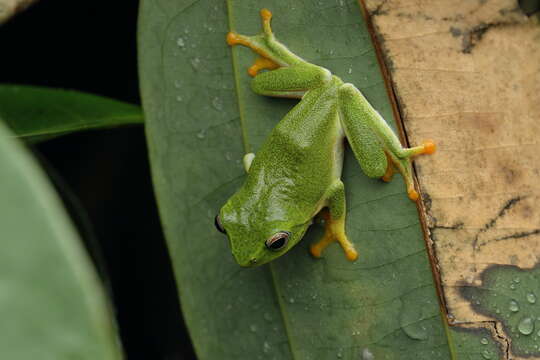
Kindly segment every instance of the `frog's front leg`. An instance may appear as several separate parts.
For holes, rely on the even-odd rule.
[[[435,143],[426,140],[423,145],[410,148],[403,148],[399,140],[392,130],[376,110],[372,107],[359,90],[351,84],[343,84],[339,90],[339,100],[340,118],[348,141],[364,172],[371,177],[380,177],[385,181],[390,181],[395,170],[401,173],[405,181],[409,198],[415,202],[418,198],[418,194],[414,187],[411,157],[423,154],[431,154],[435,152]]]
[[[345,226],[346,210],[344,184],[338,179],[331,187],[328,193],[328,211],[323,211],[323,216],[325,220],[325,232],[322,238],[317,242],[311,245],[310,250],[311,254],[315,257],[321,257],[322,252],[330,243],[337,241],[341,246],[348,260],[353,261],[358,258],[358,254],[353,244],[348,239],[345,232]]]

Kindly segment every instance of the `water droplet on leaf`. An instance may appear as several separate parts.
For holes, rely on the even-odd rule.
[[[480,342],[484,345],[487,345],[488,343],[488,339],[486,338],[482,338]]]
[[[514,312],[518,312],[519,310],[519,305],[517,301],[513,300],[511,300],[508,307],[510,311]]]
[[[216,110],[221,111],[223,108],[222,100],[218,97],[215,97],[212,101],[212,105]]]
[[[519,332],[524,335],[528,335],[532,333],[534,330],[534,324],[533,319],[529,317],[525,317],[519,322],[518,327]]]
[[[423,323],[423,319],[422,308],[417,306],[413,301],[409,300],[404,302],[401,314],[400,315],[400,325],[405,334],[412,339],[419,340],[425,340],[428,338],[428,334],[424,324]]]
[[[373,360],[375,359],[374,356],[368,348],[364,348],[362,352],[362,360]]]
[[[192,66],[194,70],[197,70],[199,67],[200,63],[200,59],[196,57],[196,58],[191,59],[191,61],[190,61]]]
[[[532,293],[528,293],[526,296],[528,302],[532,304],[534,304],[536,301],[536,296]]]

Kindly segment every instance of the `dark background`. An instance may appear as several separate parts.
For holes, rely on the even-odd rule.
[[[90,132],[66,136],[36,146],[32,149],[56,184],[89,249],[112,296],[121,338],[128,359],[195,359],[180,311],[176,288],[153,196],[143,126]],[[105,1],[42,0],[0,28],[0,41],[2,45],[0,82],[47,86],[79,90],[110,97],[135,104],[140,104],[137,73],[136,32],[138,1]]]

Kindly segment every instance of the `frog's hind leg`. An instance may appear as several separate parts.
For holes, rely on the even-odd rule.
[[[409,148],[404,148],[395,134],[378,112],[372,107],[359,90],[351,84],[345,84],[340,87],[339,92],[340,115],[346,136],[364,172],[371,177],[380,177],[385,181],[390,181],[395,170],[401,173],[405,181],[409,198],[415,202],[418,198],[418,194],[414,187],[411,159],[415,156],[423,154],[431,154],[435,152],[435,143],[426,140],[423,145]]]
[[[284,45],[275,38],[270,25],[272,15],[270,11],[264,8],[260,12],[262,21],[263,33],[255,36],[244,36],[231,31],[227,36],[227,43],[232,46],[237,45],[247,46],[259,55],[253,64],[248,69],[249,75],[255,77],[252,83],[252,89],[257,93],[262,95],[280,97],[301,98],[307,90],[318,86],[331,80],[331,73],[326,69],[309,63],[294,54]],[[268,72],[259,72],[262,70],[271,70]]]
[[[339,106],[339,116],[345,135],[362,170],[368,177],[375,178],[379,178],[383,177],[389,180],[393,173],[393,167],[391,162],[389,162],[387,156],[376,132],[372,127],[370,123],[370,114],[363,109],[364,103],[357,97],[356,88],[348,88],[347,84],[340,87],[338,92]]]
[[[323,210],[323,216],[325,220],[325,232],[322,238],[317,242],[311,245],[310,250],[311,254],[315,257],[321,257],[323,250],[329,245],[334,242],[338,242],[341,246],[348,260],[353,261],[358,258],[358,254],[353,244],[348,239],[345,232],[345,220],[346,216],[344,184],[338,180],[331,188],[329,192],[329,202],[328,206],[329,210]]]
[[[260,73],[252,80],[251,87],[254,92],[261,95],[277,97],[298,98],[302,98],[306,91],[320,86],[332,80],[332,75],[327,69],[314,65],[305,63],[288,67],[283,67],[272,71]]]

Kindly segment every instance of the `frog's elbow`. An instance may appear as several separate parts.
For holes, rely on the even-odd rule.
[[[353,96],[357,93],[359,92],[355,86],[353,84],[349,83],[344,83],[339,87],[338,92],[340,96],[348,97],[352,97]]]
[[[319,78],[322,83],[327,83],[331,81],[333,76],[331,72],[328,69],[321,67],[320,75],[320,78]]]

